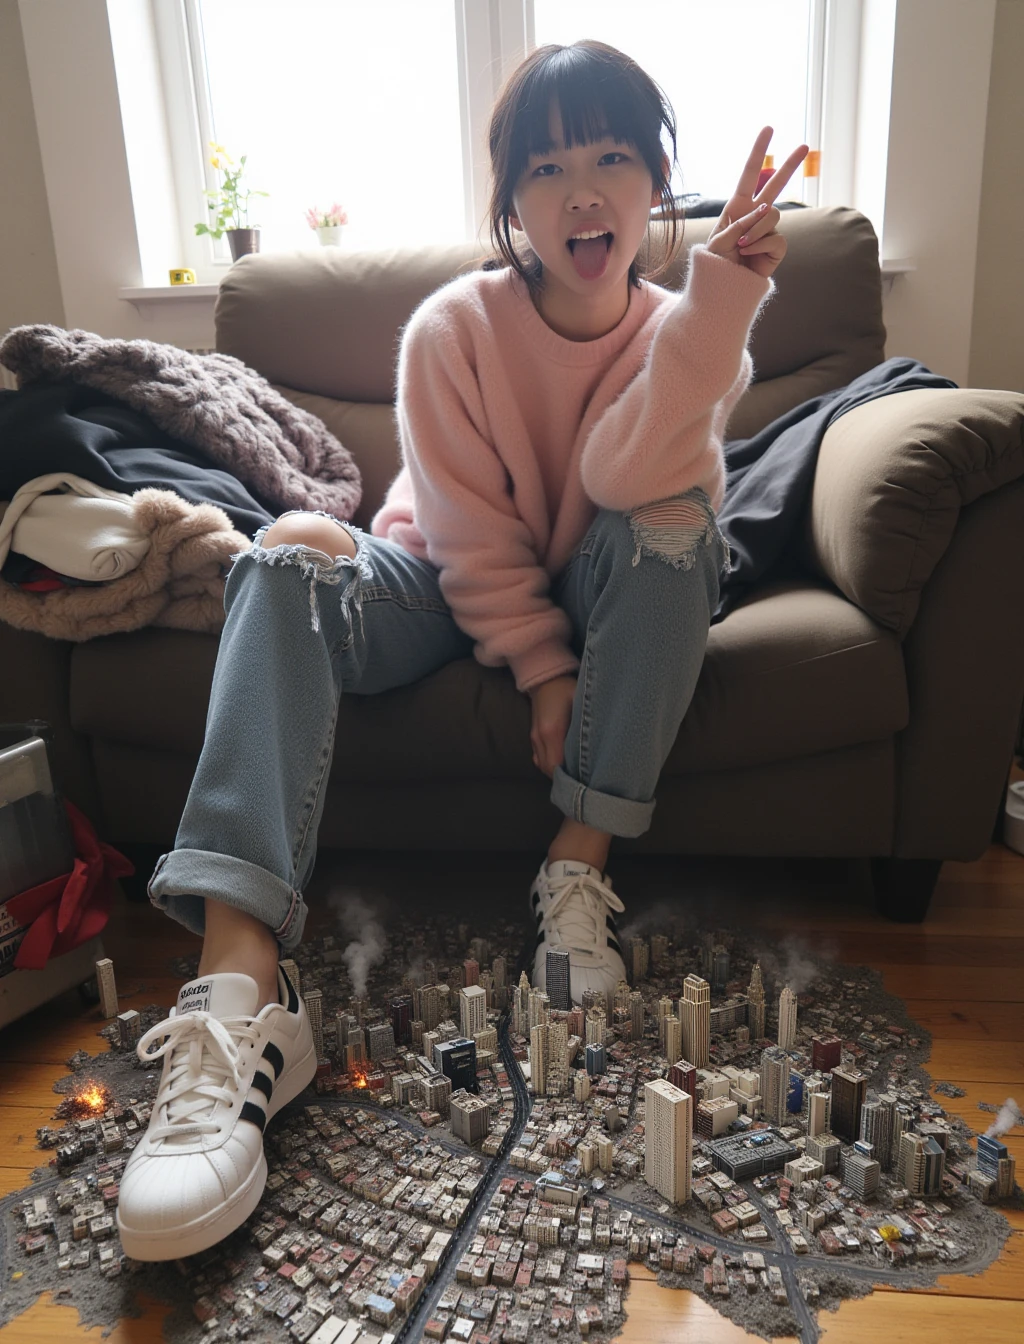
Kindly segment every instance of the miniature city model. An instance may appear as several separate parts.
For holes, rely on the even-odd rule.
[[[167,1015],[163,1006],[121,1014],[103,1030],[110,1052],[72,1057],[55,1123],[38,1133],[52,1157],[29,1188],[3,1201],[3,1325],[45,1289],[78,1306],[85,1323],[110,1325],[131,1310],[134,1289],[176,1305],[163,1330],[172,1341],[285,1340],[321,1344],[387,1344],[424,1338],[490,1344],[615,1335],[623,1324],[632,1261],[656,1267],[661,1282],[698,1292],[725,1314],[759,1334],[818,1338],[813,1309],[886,1283],[917,1286],[948,1272],[976,1273],[995,1258],[1010,1228],[990,1201],[1019,1198],[1013,1163],[1000,1136],[1022,1119],[1008,1102],[979,1138],[935,1100],[921,1062],[930,1042],[870,971],[810,961],[748,936],[662,934],[626,940],[627,983],[574,1005],[567,999],[566,966],[548,957],[546,994],[521,973],[522,928],[496,922],[483,935],[467,923],[434,919],[417,928],[364,929],[359,942],[318,935],[296,953],[288,972],[305,999],[321,1059],[314,1087],[266,1129],[269,1182],[257,1212],[224,1243],[186,1261],[145,1266],[121,1254],[114,1217],[120,1172],[147,1122],[157,1074],[141,1067],[133,1049],[141,1032]]]

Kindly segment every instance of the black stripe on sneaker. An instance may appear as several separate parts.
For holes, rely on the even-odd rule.
[[[284,1060],[282,1052],[271,1042],[268,1042],[265,1047],[262,1053],[262,1057],[268,1060],[273,1067],[275,1076],[275,1080],[280,1077],[284,1066]]]
[[[239,1118],[241,1120],[246,1120],[256,1125],[262,1133],[266,1124],[266,1115],[262,1108],[248,1101],[242,1107]]]
[[[618,932],[616,924],[612,916],[609,913],[606,917],[606,926],[608,927],[612,934],[617,936]]]
[[[622,950],[617,941],[609,936],[606,944],[613,949],[622,957],[623,955]]]
[[[262,1093],[269,1101],[273,1088],[273,1082],[263,1073],[257,1070],[254,1074],[252,1081],[252,1086]]]
[[[280,973],[283,978],[288,991],[287,1011],[293,1013],[298,1012],[298,997],[294,988],[291,983],[286,971],[279,966]]]

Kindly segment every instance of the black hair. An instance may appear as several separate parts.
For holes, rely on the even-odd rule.
[[[509,268],[523,277],[534,299],[543,287],[543,264],[527,243],[520,253],[511,235],[512,196],[532,154],[552,152],[549,118],[552,100],[558,102],[566,150],[607,137],[632,145],[644,160],[661,200],[659,209],[668,226],[663,257],[651,270],[649,252],[643,264],[634,258],[629,267],[628,284],[639,289],[641,276],[654,280],[670,267],[682,242],[681,216],[670,185],[673,165],[678,166],[675,116],[667,96],[634,60],[615,48],[595,40],[582,40],[567,46],[552,44],[537,48],[519,65],[503,86],[492,112],[488,134],[492,179],[489,213],[491,242],[497,254],[486,261],[482,269]],[[662,143],[663,130],[672,153]]]

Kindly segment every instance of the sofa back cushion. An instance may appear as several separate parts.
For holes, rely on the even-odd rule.
[[[480,248],[466,244],[354,252],[337,248],[244,256],[230,268],[220,287],[215,316],[217,349],[243,360],[294,402],[318,415],[354,456],[363,475],[363,500],[352,521],[366,528],[401,463],[394,408],[396,363],[403,326],[424,298],[483,259]],[[787,237],[788,255],[776,275],[777,292],[756,323],[751,342],[756,381],[735,408],[726,430],[727,438],[745,438],[805,400],[845,384],[885,359],[878,244],[869,219],[850,207],[783,210],[780,231]],[[682,288],[690,245],[707,240],[715,221],[704,218],[684,222],[684,242],[674,263],[656,282],[666,288]]]

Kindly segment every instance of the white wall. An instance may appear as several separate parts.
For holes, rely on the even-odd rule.
[[[914,257],[919,269],[895,279],[884,303],[889,355],[911,355],[960,383],[1024,388],[1024,258],[1009,237],[1018,236],[1024,183],[1020,130],[1024,120],[1024,3],[1020,0],[863,0],[863,22],[868,36],[859,73],[860,137],[856,149],[853,204],[873,218],[886,257]],[[153,127],[126,140],[121,125],[121,100],[138,101],[147,89],[151,110],[160,96],[153,83],[147,0],[0,0],[0,88],[6,124],[25,128],[0,147],[6,190],[0,203],[0,332],[20,322],[55,321],[112,336],[140,337],[198,346],[213,345],[212,303],[197,298],[139,311],[116,296],[119,287],[160,281],[159,253],[140,247],[133,210],[173,233],[178,217],[163,144]],[[133,23],[140,43],[135,76],[117,81],[113,48]],[[47,211],[41,201],[40,178],[45,180]],[[876,186],[885,161],[884,190]],[[25,46],[17,40],[19,13]]]
[[[0,181],[5,185],[0,195],[0,335],[15,326],[32,323],[53,323],[63,327],[65,320],[35,120],[30,91],[17,0],[0,0],[0,144]]]
[[[983,186],[978,238],[968,383],[976,387],[1010,388],[1024,392],[1024,163],[1024,0],[1001,0],[997,8],[983,166]]]
[[[915,356],[935,371],[965,386],[969,376],[971,331],[990,72],[992,63],[996,0],[899,0],[896,13],[884,232],[885,256],[913,256],[918,269],[897,279],[884,309],[888,336],[885,354]]]
[[[127,4],[148,12],[151,0],[111,0],[111,14],[105,0],[20,0],[19,8],[66,325],[91,330],[108,337],[144,338],[191,346],[213,345],[212,303],[190,299],[141,313],[118,296],[118,289],[160,280],[152,239],[165,256],[168,237],[174,238],[177,215],[166,163],[166,146],[161,136],[148,144],[155,88],[145,77],[154,70],[147,13],[131,16]],[[134,73],[127,70],[118,88],[112,28],[122,44],[131,41],[132,29],[141,44]],[[122,121],[122,97],[133,129],[126,138]],[[141,245],[136,226],[136,206],[147,244]]]

